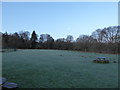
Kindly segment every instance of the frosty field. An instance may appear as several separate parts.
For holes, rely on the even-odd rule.
[[[2,71],[3,77],[6,77],[9,82],[14,82],[18,84],[20,88],[117,88],[118,86],[118,56],[116,55],[108,54],[88,53],[72,51],[58,50],[18,50],[15,52],[7,52],[3,53],[2,57],[2,67],[3,73]],[[97,57],[108,57],[110,61],[110,63],[108,64],[99,64],[91,62]],[[113,61],[117,61],[117,63],[113,63]]]

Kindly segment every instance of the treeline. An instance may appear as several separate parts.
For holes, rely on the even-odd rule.
[[[25,49],[50,49],[67,50],[73,50],[89,52],[107,53],[112,53],[116,54],[120,52],[120,48],[119,50],[120,44],[120,26],[113,26],[102,29],[98,29],[94,31],[91,35],[80,35],[75,41],[72,35],[68,35],[67,38],[60,38],[56,40],[54,40],[54,38],[48,34],[41,34],[38,39],[38,35],[34,30],[32,33],[30,38],[30,33],[27,31],[16,32],[12,34],[5,33],[1,33],[2,35],[2,48],[8,48]]]

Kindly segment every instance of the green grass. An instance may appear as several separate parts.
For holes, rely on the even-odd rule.
[[[18,83],[18,84],[20,88],[117,88],[118,86],[118,63],[111,63],[113,62],[111,61],[116,61],[118,62],[118,56],[116,55],[108,54],[88,53],[71,51],[53,50],[19,50],[15,52],[13,52],[3,53],[3,73],[2,71],[3,77],[5,77],[9,80],[7,81]],[[110,61],[110,63],[108,64],[99,64],[91,62],[97,57],[108,57]]]

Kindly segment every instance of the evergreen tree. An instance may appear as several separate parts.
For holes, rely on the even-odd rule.
[[[37,39],[37,33],[36,35],[35,31],[33,31],[31,37],[31,48],[36,48],[36,45],[37,41],[36,43]]]

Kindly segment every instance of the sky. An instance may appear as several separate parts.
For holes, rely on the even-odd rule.
[[[42,34],[49,34],[55,39],[62,38],[66,38],[68,34],[69,35],[72,35],[74,38],[75,39],[79,37],[79,35],[83,35],[83,34],[87,35],[91,35],[91,33],[97,29],[102,29],[106,27],[113,26],[117,26],[118,24],[118,3],[116,2],[3,2],[2,5],[2,32],[6,32],[11,33],[22,31],[29,31],[30,33],[31,34],[34,29],[38,35],[39,37],[41,33]]]

